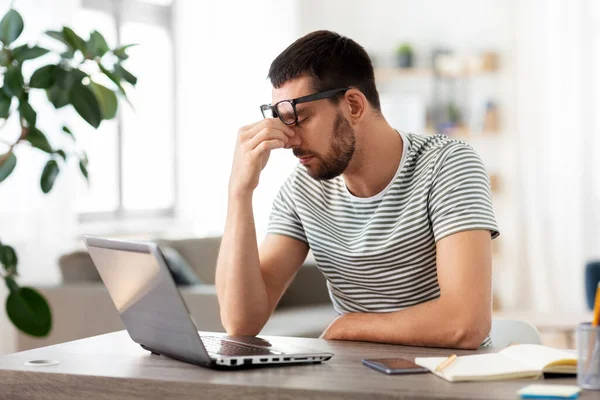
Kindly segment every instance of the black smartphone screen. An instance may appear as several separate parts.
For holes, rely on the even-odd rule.
[[[363,359],[362,363],[366,366],[387,374],[408,374],[425,373],[429,371],[425,368],[420,366],[409,360],[398,358],[384,358],[380,359]]]

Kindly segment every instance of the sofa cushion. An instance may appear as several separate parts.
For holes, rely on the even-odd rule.
[[[58,262],[63,282],[65,283],[88,282],[101,282],[101,278],[94,265],[91,257],[87,251],[75,251],[70,253],[60,256]]]
[[[59,258],[58,262],[64,284],[65,283],[94,282],[101,282],[102,280],[95,266],[91,257],[87,251],[75,251],[64,255]],[[176,249],[163,245],[160,248],[172,276],[176,284],[183,286],[199,284],[205,283],[198,276],[187,261]]]
[[[277,306],[277,309],[298,306],[307,306],[325,304],[331,305],[331,302],[325,277],[316,265],[309,262],[302,265],[296,274],[290,285],[284,293]]]
[[[160,247],[166,246],[171,247],[178,251],[193,269],[200,280],[207,284],[214,284],[214,279],[218,255],[221,241],[221,236],[213,237],[191,238],[173,240],[169,239],[159,239],[156,241]]]
[[[194,270],[180,253],[174,248],[167,246],[160,246],[161,253],[163,254],[176,285],[184,286],[202,284],[202,280],[197,276]]]

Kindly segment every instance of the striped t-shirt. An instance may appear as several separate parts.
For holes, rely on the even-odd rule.
[[[469,145],[444,135],[428,136],[400,132],[403,142],[403,153],[399,167],[394,177],[382,192],[370,198],[355,197],[348,190],[342,176],[326,181],[318,181],[310,177],[305,168],[299,164],[282,186],[274,201],[267,233],[287,236],[308,243],[319,268],[325,276],[333,306],[338,313],[359,312],[391,312],[436,299],[440,296],[436,265],[436,242],[444,237],[466,230],[489,230],[493,239],[499,235],[493,211],[489,178],[480,157]],[[489,334],[482,346],[491,344]]]

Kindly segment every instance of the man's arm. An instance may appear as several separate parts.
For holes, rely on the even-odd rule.
[[[437,242],[437,273],[441,293],[438,299],[391,313],[351,313],[340,316],[327,329],[321,337],[328,339],[366,341],[408,345],[474,349],[479,347],[491,329],[491,236],[489,231],[474,230],[461,232],[445,237]]]
[[[286,147],[295,132],[277,119],[269,118],[241,129],[238,136],[230,180],[227,218],[217,264],[215,281],[220,308],[221,320],[228,334],[233,335],[257,335],[272,313],[277,303],[307,255],[308,247],[304,242],[279,235],[268,235],[258,250],[252,204],[253,192],[258,184],[260,174],[268,160],[271,150]]]

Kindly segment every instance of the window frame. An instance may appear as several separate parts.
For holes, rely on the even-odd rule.
[[[176,116],[177,112],[177,88],[176,57],[177,53],[172,20],[174,1],[167,5],[151,3],[143,0],[81,0],[80,8],[103,12],[114,17],[117,36],[117,45],[121,45],[121,30],[124,22],[137,22],[157,26],[165,29],[167,33],[173,49],[172,66],[172,111],[173,119],[171,123],[172,128],[173,158],[173,201],[170,207],[145,210],[127,210],[124,206],[124,193],[123,174],[124,160],[123,147],[124,143],[123,130],[123,115],[120,109],[115,119],[117,124],[117,185],[118,201],[117,208],[113,211],[79,212],[77,218],[79,223],[92,223],[100,221],[114,221],[152,219],[175,218],[178,201],[178,168],[177,164],[178,154],[178,129]]]

